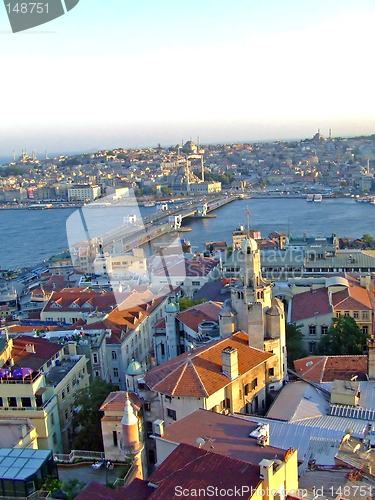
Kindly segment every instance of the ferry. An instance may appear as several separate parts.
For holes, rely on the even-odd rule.
[[[143,206],[146,207],[153,207],[155,206],[155,202],[145,202]]]
[[[33,205],[30,205],[28,208],[31,210],[41,210],[48,209],[52,208],[52,204],[37,204]]]
[[[308,194],[306,200],[306,201],[311,202],[315,201],[314,200],[314,195],[312,194]]]
[[[322,202],[322,194],[315,194],[314,197],[313,201],[316,202]]]

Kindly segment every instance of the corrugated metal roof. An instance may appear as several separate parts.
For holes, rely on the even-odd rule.
[[[370,421],[375,421],[375,410],[366,408],[349,406],[337,405],[331,405],[329,411],[329,415],[347,418],[352,418]]]
[[[328,411],[329,406],[323,395],[310,385],[300,381],[287,384],[283,389],[281,393],[272,406],[267,415],[267,417],[288,421],[294,421],[314,417],[326,415]]]
[[[270,436],[269,445],[286,450],[291,447],[297,450],[299,460],[304,460],[310,445],[310,437],[342,441],[341,440],[344,434],[344,431],[315,426],[299,425],[296,423],[283,422],[260,417],[241,417],[258,423],[266,423],[270,425]]]

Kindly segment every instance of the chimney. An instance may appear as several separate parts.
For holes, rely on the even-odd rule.
[[[25,347],[26,352],[31,353],[35,353],[35,348],[34,344],[27,344]]]
[[[238,367],[238,354],[237,349],[229,346],[222,350],[222,370],[223,374],[233,380],[235,378],[239,376]]]
[[[366,275],[364,276],[360,276],[360,286],[364,288],[366,288],[367,291],[370,291],[371,283],[371,277],[370,275]]]
[[[368,367],[367,371],[368,377],[371,381],[375,379],[375,339],[373,338],[369,338],[371,339],[367,339],[368,355],[368,360],[367,367]]]
[[[77,354],[77,349],[76,342],[74,341],[69,341],[68,344],[68,351],[70,356],[76,356]]]
[[[156,437],[157,436],[163,437],[164,433],[164,421],[158,419],[153,422],[153,433]]]

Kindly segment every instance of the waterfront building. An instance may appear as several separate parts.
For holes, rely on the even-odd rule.
[[[84,184],[82,185],[74,185],[68,188],[68,201],[70,202],[75,201],[79,201],[86,202],[95,200],[101,196],[101,187],[97,185],[89,185]]]
[[[147,260],[142,248],[134,248],[131,252],[118,254],[110,254],[106,252],[97,256],[93,262],[94,272],[97,275],[101,275],[106,276],[108,282],[108,279],[117,281],[123,279],[127,276],[138,275],[145,278],[147,273]]]
[[[49,271],[52,275],[69,275],[74,269],[70,253],[68,250],[59,254],[55,255],[48,259],[46,263],[48,267]]]

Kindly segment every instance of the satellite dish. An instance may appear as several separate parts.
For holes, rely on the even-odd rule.
[[[199,448],[205,444],[205,440],[203,438],[199,437],[196,440],[197,445],[198,443]]]

